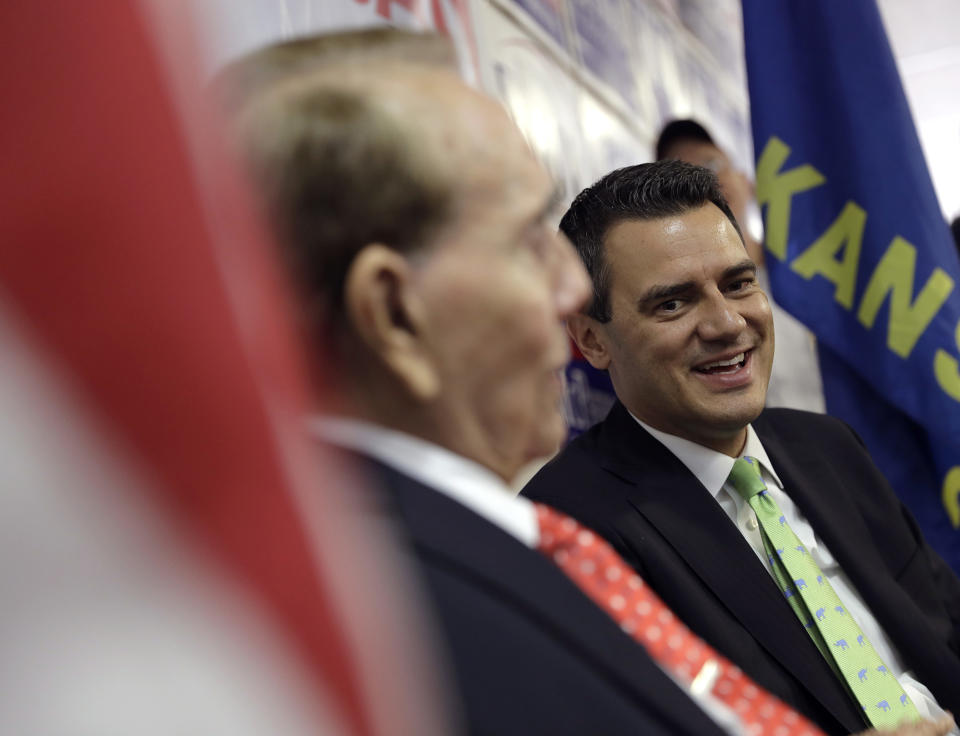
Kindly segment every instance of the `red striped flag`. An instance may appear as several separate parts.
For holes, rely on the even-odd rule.
[[[344,481],[342,471],[320,462],[299,431],[307,401],[282,288],[247,195],[208,129],[190,132],[205,154],[193,163],[149,30],[131,2],[118,0],[58,1],[7,0],[0,5],[0,91],[5,103],[0,129],[0,487],[6,487],[0,548],[0,643],[0,709],[15,732],[142,733],[325,733],[357,735],[439,732],[439,712],[422,689],[406,690],[395,650],[364,651],[364,642],[387,643],[411,635],[382,620],[376,630],[357,630],[357,606],[385,605],[381,591],[364,589],[371,564],[334,575],[331,565],[354,565],[356,541],[329,534]],[[302,499],[309,499],[310,528],[303,523]],[[208,191],[200,195],[196,162]],[[385,673],[371,677],[373,660]]]

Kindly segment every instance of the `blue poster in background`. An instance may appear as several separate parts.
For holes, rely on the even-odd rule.
[[[564,25],[563,12],[563,0],[514,0],[517,5],[523,8],[538,25],[545,31],[564,49],[569,49],[567,37]]]
[[[564,371],[565,386],[563,412],[568,425],[568,440],[571,440],[605,418],[616,399],[611,380],[607,371],[594,368],[579,352],[575,344],[571,340],[571,358]]]
[[[847,421],[858,432],[903,501],[917,517],[930,544],[960,573],[960,263],[933,189],[877,7],[873,0],[743,0],[746,57],[757,173],[757,199],[763,210],[768,267],[776,300],[818,335],[828,412]]]
[[[569,0],[573,27],[583,65],[614,90],[633,108],[638,108],[636,85],[626,38],[624,20],[618,0]]]

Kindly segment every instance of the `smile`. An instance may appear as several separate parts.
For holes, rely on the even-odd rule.
[[[743,368],[746,362],[747,356],[750,351],[746,351],[738,354],[728,359],[719,360],[694,368],[697,372],[709,375],[726,374],[732,374]]]

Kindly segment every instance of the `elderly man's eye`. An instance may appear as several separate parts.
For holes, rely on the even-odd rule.
[[[526,241],[527,246],[539,259],[546,260],[549,256],[553,245],[553,241],[545,228],[538,228],[527,236]]]

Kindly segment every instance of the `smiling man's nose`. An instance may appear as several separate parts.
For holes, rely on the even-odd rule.
[[[740,313],[736,304],[725,298],[721,293],[717,292],[702,304],[702,314],[698,324],[698,335],[705,341],[735,340],[743,331],[747,324],[746,320]]]

